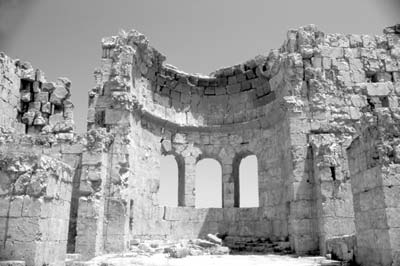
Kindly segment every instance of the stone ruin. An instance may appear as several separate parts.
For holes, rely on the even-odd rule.
[[[150,45],[146,37],[134,30],[103,39],[101,65],[95,72],[95,86],[89,93],[86,134],[74,134],[70,82],[66,77],[47,83],[43,73],[30,65],[0,54],[0,236],[0,259],[25,261],[26,265],[65,265],[66,253],[79,253],[84,260],[106,253],[126,251],[137,240],[172,240],[201,238],[210,233],[224,233],[226,244],[232,248],[266,242],[287,242],[292,252],[298,254],[331,254],[334,258],[366,265],[400,265],[400,25],[386,28],[383,35],[327,34],[310,25],[289,31],[283,45],[264,56],[258,56],[241,64],[217,70],[208,76],[188,74],[164,63],[166,58]],[[195,208],[195,163],[204,158],[215,158],[222,166],[222,208]],[[258,163],[259,208],[240,208],[238,164],[248,155],[256,155]],[[178,207],[168,207],[159,205],[160,161],[164,155],[174,155],[179,168]]]

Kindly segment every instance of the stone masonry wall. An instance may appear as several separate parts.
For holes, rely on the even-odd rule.
[[[95,72],[97,85],[89,94],[88,127],[94,129],[105,128],[114,137],[108,154],[115,153],[108,161],[111,171],[105,182],[108,186],[101,189],[109,190],[110,199],[121,200],[121,214],[112,215],[125,217],[125,224],[120,224],[114,231],[124,232],[128,223],[130,238],[170,238],[189,237],[222,230],[240,235],[256,235],[280,239],[288,239],[288,208],[284,175],[285,171],[282,159],[290,155],[277,148],[286,144],[283,110],[280,102],[273,103],[277,96],[271,89],[260,62],[265,62],[266,57],[258,57],[241,65],[217,71],[213,76],[206,77],[187,74],[161,63],[165,58],[148,45],[146,39],[137,32],[133,31],[103,40],[104,51],[101,68]],[[195,168],[197,161],[203,158],[213,158],[220,162],[222,168],[223,204],[224,208],[209,210],[194,209],[195,193]],[[159,168],[161,156],[172,153],[180,163],[184,178],[180,182],[179,206],[175,210],[183,215],[182,219],[172,218],[169,210],[158,204],[158,194],[160,174]],[[256,154],[259,164],[260,209],[238,209],[238,184],[233,172],[244,155]],[[101,212],[104,208],[100,205],[96,209]],[[239,218],[246,212],[248,217]],[[104,248],[108,248],[103,238]]]
[[[1,167],[0,192],[0,232],[1,238],[0,259],[24,260],[27,265],[64,265],[67,243],[74,243],[76,232],[74,224],[76,219],[77,201],[79,189],[79,176],[82,148],[83,139],[73,133],[72,110],[73,106],[70,100],[70,83],[68,79],[60,78],[56,83],[46,82],[42,70],[34,70],[29,63],[11,59],[0,52],[0,86],[2,93],[0,97],[0,107],[2,114],[0,121],[0,163]]]
[[[301,235],[297,238],[292,238],[295,251],[319,249],[314,245],[315,237],[318,238],[320,252],[324,253],[326,239],[355,232],[352,205],[352,197],[346,149],[357,134],[357,128],[362,114],[381,106],[398,107],[397,87],[399,83],[400,57],[400,38],[394,27],[385,29],[384,34],[375,36],[351,34],[325,34],[312,25],[288,32],[287,39],[279,51],[281,55],[293,58],[293,72],[297,73],[290,82],[288,101],[290,140],[293,165],[292,172],[292,206],[301,206],[302,213],[298,218],[296,212],[291,212],[290,235]],[[317,235],[312,232],[316,225],[318,229]],[[311,215],[314,219],[303,219]],[[310,161],[306,158],[311,158],[312,163],[310,169]],[[286,68],[290,69],[290,65],[286,64]],[[289,79],[287,75],[281,79]]]
[[[234,231],[236,225],[225,212],[229,208],[238,207],[238,181],[234,170],[241,157],[250,154],[256,155],[259,163],[259,191],[260,205],[257,216],[238,226],[248,232],[257,231],[267,237],[290,238],[292,249],[298,253],[325,252],[325,241],[333,237],[355,234],[354,215],[346,149],[356,134],[361,114],[383,105],[398,106],[395,85],[399,78],[399,37],[393,28],[387,28],[382,36],[326,34],[312,25],[289,31],[283,46],[265,56],[259,56],[242,64],[218,70],[208,76],[187,74],[164,62],[166,58],[149,45],[147,39],[137,31],[122,32],[117,36],[103,39],[103,55],[101,67],[95,71],[96,87],[89,92],[88,128],[104,128],[120,141],[113,153],[120,153],[119,157],[108,161],[111,169],[124,167],[124,171],[109,176],[110,193],[118,191],[114,199],[123,203],[120,216],[125,218],[125,224],[119,225],[125,233],[128,224],[130,237],[174,237],[176,233],[173,226],[165,219],[167,212],[157,202],[160,156],[173,153],[179,165],[179,207],[194,207],[195,191],[195,165],[201,158],[215,158],[222,166],[223,207],[219,212],[218,230]],[[189,224],[183,215],[177,223],[186,225],[188,234],[201,231],[198,226],[216,228],[205,222]]]
[[[15,260],[24,260],[27,265],[64,265],[67,241],[68,224],[72,185],[72,176],[73,172],[71,167],[59,161],[44,155],[9,149],[2,147],[0,169],[0,230],[1,234],[0,245],[0,259]]]
[[[351,145],[348,150],[355,215],[357,251],[355,260],[362,265],[398,265],[400,261],[400,235],[399,172],[399,116],[399,108],[377,108],[373,117],[368,117],[364,120],[362,133]]]

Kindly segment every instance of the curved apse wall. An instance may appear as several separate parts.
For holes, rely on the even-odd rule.
[[[127,202],[130,213],[130,236],[150,238],[191,238],[224,231],[237,236],[259,236],[283,239],[288,238],[288,222],[287,163],[290,156],[288,130],[286,115],[287,101],[283,98],[289,94],[294,83],[302,80],[303,72],[298,57],[282,55],[278,50],[274,50],[267,56],[258,56],[241,64],[217,70],[208,76],[188,74],[164,63],[165,57],[149,45],[147,39],[137,31],[123,32],[118,36],[103,39],[103,55],[101,67],[95,71],[97,85],[89,94],[88,129],[105,128],[119,144],[111,153],[119,153],[122,148],[129,163],[130,169],[126,183],[111,182],[111,195],[118,194]],[[215,159],[221,166],[222,208],[195,208],[196,196],[196,164],[200,159]],[[237,208],[239,187],[233,173],[239,163],[235,158],[241,154],[252,154],[259,158],[258,180],[259,208]],[[178,164],[178,207],[164,207],[158,200],[160,191],[161,161],[163,154],[173,154]],[[114,159],[109,159],[113,164],[117,164]]]

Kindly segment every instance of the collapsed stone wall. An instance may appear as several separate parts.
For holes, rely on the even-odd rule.
[[[1,78],[0,82],[2,91],[1,99],[2,101],[1,105],[5,112],[2,115],[1,126],[7,128],[13,128],[19,133],[28,133],[32,134],[41,132],[46,133],[69,133],[73,131],[73,105],[70,99],[70,81],[65,78],[60,78],[55,82],[47,82],[43,72],[38,69],[35,70],[29,62],[22,62],[19,60],[14,60],[1,53],[0,56],[0,66]]]

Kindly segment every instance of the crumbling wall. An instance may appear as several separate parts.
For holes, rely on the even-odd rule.
[[[26,68],[17,66],[16,62],[4,54],[0,52],[0,92],[1,90],[0,99],[0,106],[2,111],[0,115],[0,126],[3,128],[15,128],[17,132],[25,132],[25,126],[17,120],[18,113],[20,110],[20,95],[21,79],[18,74],[25,76],[29,74],[25,74]]]
[[[7,129],[13,129],[18,133],[27,133],[31,134],[42,133],[69,133],[73,131],[73,105],[70,99],[70,81],[65,78],[60,78],[55,82],[47,82],[42,71],[38,69],[35,70],[30,63],[12,59],[1,53],[0,58],[1,88],[2,92],[1,97],[1,109],[4,111],[0,120],[0,126]]]
[[[79,182],[75,173],[79,173],[80,164],[82,149],[81,138],[73,133],[72,110],[73,106],[70,100],[70,83],[68,79],[60,78],[56,83],[46,82],[43,71],[33,68],[29,63],[11,59],[1,52],[0,57],[0,86],[2,93],[0,97],[0,107],[2,111],[0,122],[0,158],[1,172],[0,189],[1,221],[0,232],[1,238],[0,259],[24,260],[27,265],[64,265],[67,241],[73,243],[74,235],[74,226],[69,224],[69,220],[75,220],[77,207],[75,203],[71,213],[71,200],[76,203]]]
[[[18,151],[2,148],[0,155],[1,182],[0,191],[0,226],[1,230],[0,249],[0,259],[15,260],[25,260],[27,265],[64,265],[67,241],[68,225],[72,186],[72,177],[73,171],[71,167],[59,161],[45,155],[40,155],[24,151]]]

